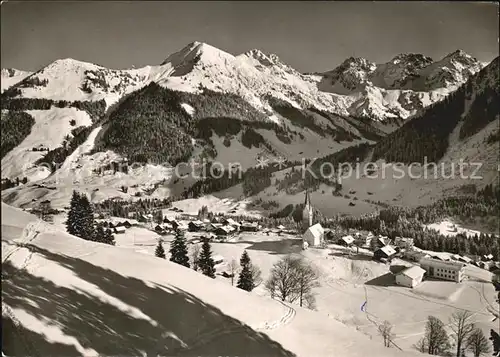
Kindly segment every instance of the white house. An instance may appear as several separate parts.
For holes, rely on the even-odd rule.
[[[321,224],[317,223],[309,227],[306,231],[303,236],[303,242],[307,242],[309,247],[319,246],[321,245],[324,239],[324,230]]]
[[[456,262],[452,262],[442,261],[437,259],[427,258],[422,258],[420,262],[421,267],[426,270],[428,276],[444,280],[449,280],[457,282],[462,282],[464,275],[464,268],[465,264]]]
[[[426,271],[420,267],[416,266],[412,266],[400,272],[396,275],[395,280],[396,284],[399,285],[411,288],[413,288],[420,284]]]

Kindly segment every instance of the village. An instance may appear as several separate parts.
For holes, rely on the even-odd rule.
[[[394,284],[405,287],[414,288],[427,279],[461,282],[468,277],[464,272],[467,266],[473,266],[492,272],[500,269],[500,262],[493,261],[493,254],[473,257],[442,252],[427,252],[415,247],[412,238],[396,237],[392,241],[388,236],[375,235],[371,232],[362,232],[355,230],[346,235],[339,233],[336,229],[323,228],[320,223],[314,223],[313,207],[308,193],[306,192],[301,224],[294,226],[279,225],[275,227],[265,227],[257,220],[244,220],[238,221],[230,216],[221,214],[215,215],[201,209],[197,215],[190,215],[175,207],[163,209],[160,217],[151,213],[139,215],[138,219],[108,220],[101,214],[96,214],[96,218],[103,223],[104,227],[109,228],[117,235],[117,239],[133,226],[140,227],[153,231],[159,236],[159,240],[167,241],[178,232],[185,234],[189,245],[195,245],[207,240],[212,243],[237,242],[245,239],[249,233],[253,239],[259,236],[280,239],[292,239],[295,245],[300,246],[302,250],[315,249],[343,248],[342,255],[349,259],[358,259],[362,257],[390,266],[393,279]],[[216,262],[220,266],[227,261],[221,256],[217,256]],[[395,260],[405,263],[401,266],[391,266]],[[230,276],[229,272],[222,272],[222,276]]]
[[[414,239],[406,237],[389,237],[366,230],[341,228],[319,220],[308,192],[306,192],[300,220],[275,220],[264,217],[235,214],[233,205],[226,211],[210,212],[204,201],[174,202],[169,205],[129,212],[127,217],[118,217],[102,211],[94,212],[95,222],[113,233],[116,247],[155,257],[158,245],[163,245],[166,253],[177,236],[183,235],[186,241],[190,265],[198,258],[204,242],[209,242],[217,280],[234,286],[238,277],[237,269],[242,253],[247,252],[253,265],[260,270],[260,283],[252,290],[252,294],[270,297],[265,285],[275,265],[286,256],[302,258],[318,275],[318,284],[314,289],[314,310],[347,324],[372,337],[379,333],[378,326],[387,322],[394,326],[395,334],[392,343],[403,349],[411,349],[424,333],[427,317],[431,315],[445,321],[455,312],[461,310],[471,311],[476,315],[476,325],[486,333],[494,326],[497,314],[492,301],[494,295],[491,277],[500,270],[500,264],[491,253],[481,255],[455,254],[450,252],[425,250],[415,246]],[[29,210],[65,230],[67,216],[65,210],[51,210],[49,201],[44,201],[38,213],[36,208]]]

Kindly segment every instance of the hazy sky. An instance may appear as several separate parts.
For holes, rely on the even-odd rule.
[[[36,70],[57,59],[69,57],[114,68],[159,64],[169,55],[195,40],[208,43],[233,54],[238,54],[254,48],[277,54],[283,61],[301,71],[322,71],[332,69],[349,56],[360,56],[376,62],[388,61],[397,54],[407,52],[421,53],[437,59],[460,48],[482,61],[489,61],[498,55],[498,7],[495,3],[425,2],[196,2],[96,2],[92,1],[80,2],[15,2],[11,0],[1,5],[1,66],[29,70]]]

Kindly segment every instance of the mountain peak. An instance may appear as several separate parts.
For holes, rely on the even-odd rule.
[[[477,62],[477,59],[472,56],[464,51],[460,49],[458,49],[444,57],[443,60],[449,59],[450,60],[456,60],[464,62]]]
[[[432,63],[433,63],[433,59],[430,57],[417,53],[401,53],[403,54],[399,54],[393,58],[389,63],[396,64],[402,63],[407,64],[413,64],[418,67],[422,68]]]
[[[266,53],[258,49],[254,49],[244,53],[243,55],[256,60],[261,64],[267,67],[277,66],[280,67],[284,68],[288,68],[289,66],[282,62],[280,58],[276,54],[272,53]]]
[[[223,58],[228,59],[233,57],[232,55],[224,51],[206,43],[198,41],[193,41],[187,45],[179,51],[167,57],[167,59],[160,64],[163,65],[170,63],[175,66],[181,63],[193,62],[193,64],[202,58],[202,57],[210,62],[215,60],[218,58]]]

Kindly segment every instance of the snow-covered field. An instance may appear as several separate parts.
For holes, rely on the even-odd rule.
[[[35,161],[43,157],[46,152],[31,150],[34,148],[38,149],[43,148],[51,150],[61,146],[66,136],[71,134],[71,130],[79,126],[88,126],[92,124],[90,117],[86,112],[73,108],[58,108],[54,107],[49,110],[35,110],[27,111],[35,120],[31,133],[15,148],[9,152],[2,159],[2,177],[22,177],[26,176],[31,181],[45,178],[50,172],[40,177],[38,173],[39,170],[33,165]],[[74,126],[69,125],[71,120],[76,121]],[[32,174],[35,177],[31,178]]]
[[[146,254],[139,254],[129,249],[85,241],[62,232],[44,223],[39,223],[35,217],[2,203],[2,266],[3,334],[7,336],[1,349],[7,354],[72,355],[90,356],[105,355],[235,355],[302,356],[409,356],[417,353],[385,349],[380,341],[373,341],[354,329],[322,314],[242,291],[216,279],[212,280],[192,270]]]
[[[360,255],[350,254],[347,249],[331,244],[328,249],[310,249],[302,251],[301,240],[299,236],[256,233],[241,233],[236,239],[225,243],[212,243],[213,253],[224,257],[224,263],[217,266],[217,272],[222,273],[233,258],[237,261],[246,249],[253,263],[261,269],[263,280],[268,279],[271,266],[286,254],[301,254],[315,266],[320,275],[320,287],[316,289],[317,313],[342,322],[369,336],[374,342],[379,340],[377,325],[386,320],[393,324],[395,336],[394,342],[405,351],[412,351],[413,345],[423,336],[426,319],[429,315],[436,316],[447,324],[450,317],[455,310],[463,309],[472,311],[476,325],[488,334],[490,329],[496,327],[493,321],[494,301],[494,294],[490,272],[473,266],[467,266],[466,273],[470,278],[460,284],[445,281],[427,280],[413,289],[396,286],[388,265],[382,264],[371,260],[369,251],[360,248]],[[147,255],[153,256],[158,237],[157,234],[145,228],[132,227],[123,234],[115,235],[117,246]],[[265,297],[269,296],[262,284],[251,293]],[[167,252],[173,236],[168,235],[162,237]],[[391,264],[408,266],[413,263],[397,259]],[[216,279],[227,285],[231,285],[230,279],[218,275]],[[199,236],[199,233],[187,232],[187,239]],[[361,310],[361,306],[367,301],[365,312]],[[190,251],[195,247],[190,244]]]
[[[450,236],[452,237],[458,234],[463,234],[469,237],[476,235],[480,235],[480,231],[473,230],[461,227],[460,225],[453,222],[452,220],[447,219],[440,222],[427,225],[426,224],[426,228],[431,229],[437,231],[441,234],[446,236]]]

